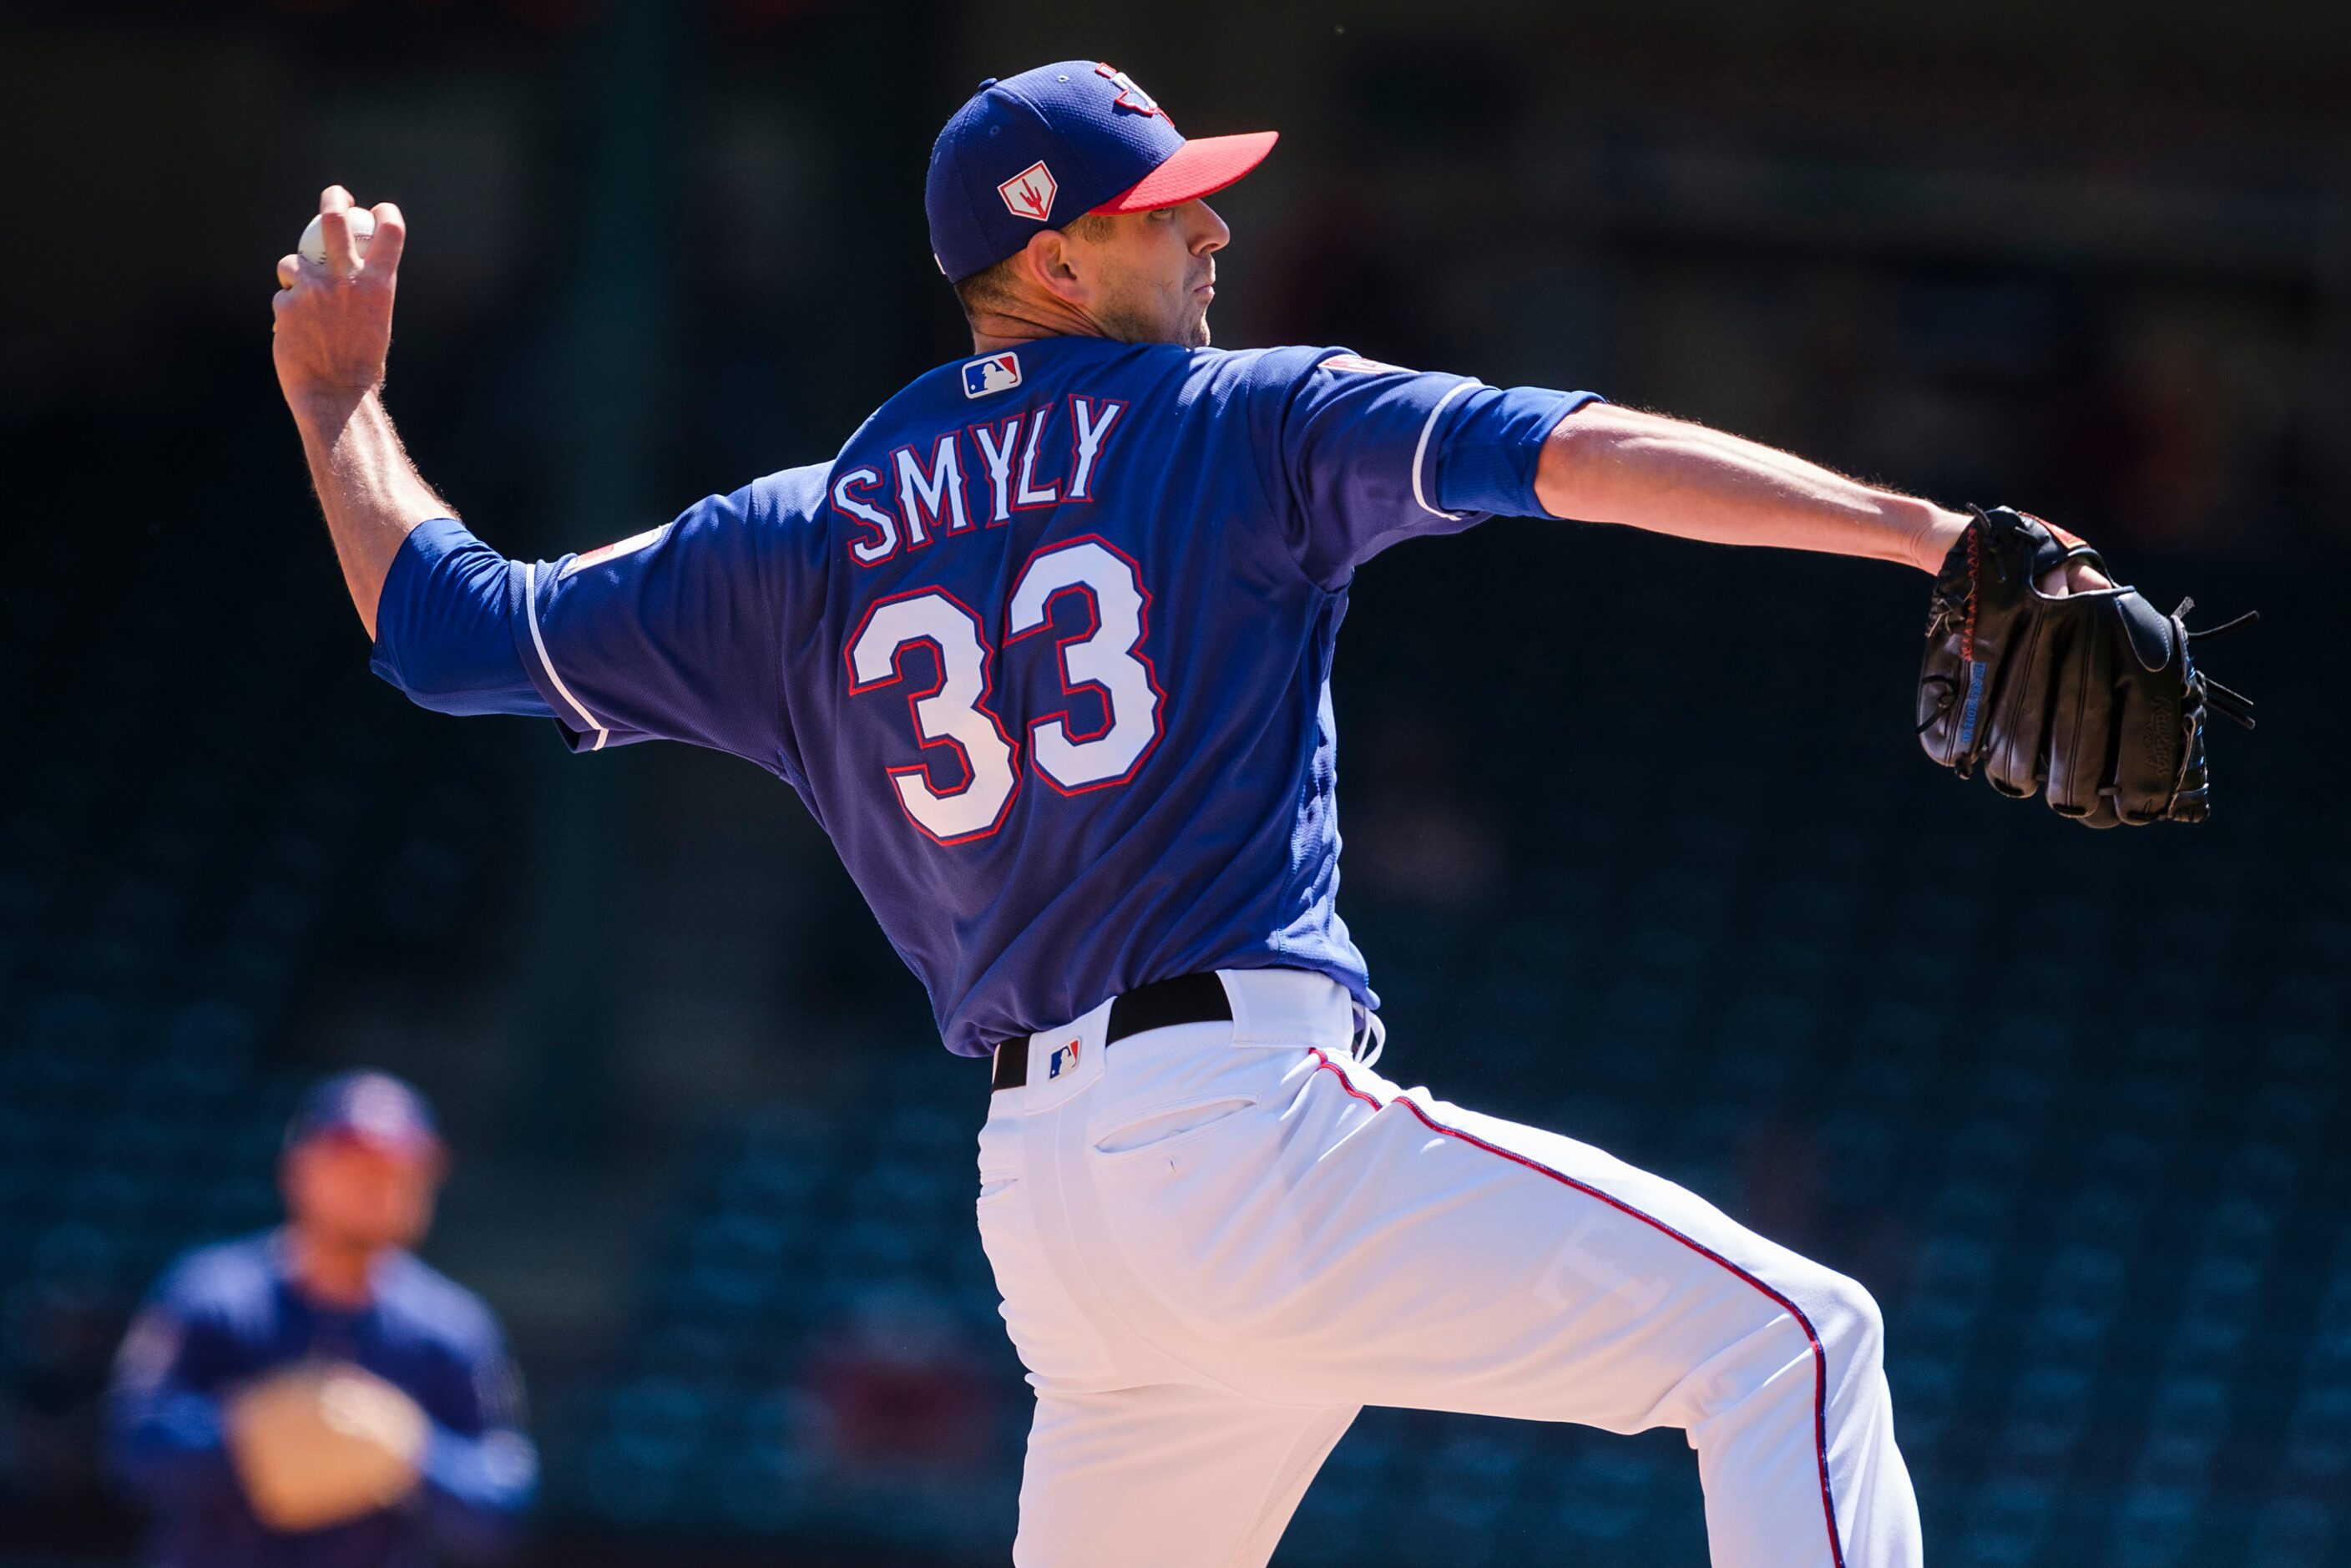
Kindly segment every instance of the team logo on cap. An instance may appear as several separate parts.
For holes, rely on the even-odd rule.
[[[966,362],[962,368],[964,392],[967,399],[975,399],[1017,387],[1021,383],[1022,376],[1017,352],[1008,350]]]
[[[1046,164],[1040,160],[998,185],[998,189],[1008,210],[1016,216],[1042,223],[1048,221],[1057,193],[1057,183]]]
[[[1144,115],[1157,114],[1167,118],[1156,101],[1124,72],[1117,69],[1106,63],[1099,63],[1096,68],[1096,74],[1109,79],[1122,89],[1114,104]]]

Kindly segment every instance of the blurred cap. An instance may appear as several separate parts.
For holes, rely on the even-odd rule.
[[[1231,185],[1262,161],[1278,138],[1272,131],[1188,140],[1177,132],[1165,111],[1124,73],[1100,62],[1079,60],[1047,65],[1002,80],[988,78],[948,121],[935,142],[927,174],[925,198],[933,250],[942,273],[958,282],[1015,254],[1042,228],[1061,228],[1085,214],[1135,212],[1180,204]]]
[[[444,1146],[432,1108],[419,1091],[399,1078],[378,1071],[358,1071],[337,1075],[317,1083],[304,1094],[287,1130],[286,1145],[288,1149],[325,1137],[349,1138],[396,1152],[439,1155]]]

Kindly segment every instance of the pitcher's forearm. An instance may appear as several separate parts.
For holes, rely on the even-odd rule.
[[[375,634],[376,609],[388,571],[409,531],[424,519],[456,515],[422,478],[408,457],[378,392],[371,391],[354,399],[347,396],[309,400],[295,410],[312,478],[352,601],[371,640]]]
[[[1553,515],[1723,543],[1793,549],[1887,559],[1934,571],[1969,519],[1929,502],[1864,484],[1783,452],[1699,425],[1597,403],[1567,417],[1547,441],[1538,466],[1537,495]]]

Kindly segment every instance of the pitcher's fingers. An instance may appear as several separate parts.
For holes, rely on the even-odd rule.
[[[405,225],[403,216],[396,204],[385,201],[371,209],[376,224],[365,259],[365,270],[371,274],[380,274],[388,278],[396,272],[405,244]]]
[[[325,211],[321,216],[321,235],[327,272],[337,279],[349,279],[356,275],[360,265],[353,242],[347,206]]]
[[[292,253],[278,258],[276,268],[277,278],[281,288],[289,289],[295,287],[299,276],[299,257]]]
[[[322,215],[331,212],[346,211],[354,204],[349,189],[334,183],[322,191],[319,201],[319,211]]]

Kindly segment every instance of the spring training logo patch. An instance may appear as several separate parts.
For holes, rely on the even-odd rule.
[[[967,399],[976,399],[1015,388],[1021,384],[1022,375],[1017,352],[1008,350],[966,362],[962,368],[964,392]]]
[[[1049,219],[1057,193],[1057,183],[1048,166],[1040,160],[998,185],[998,189],[1008,208],[1015,216],[1041,223]]]

